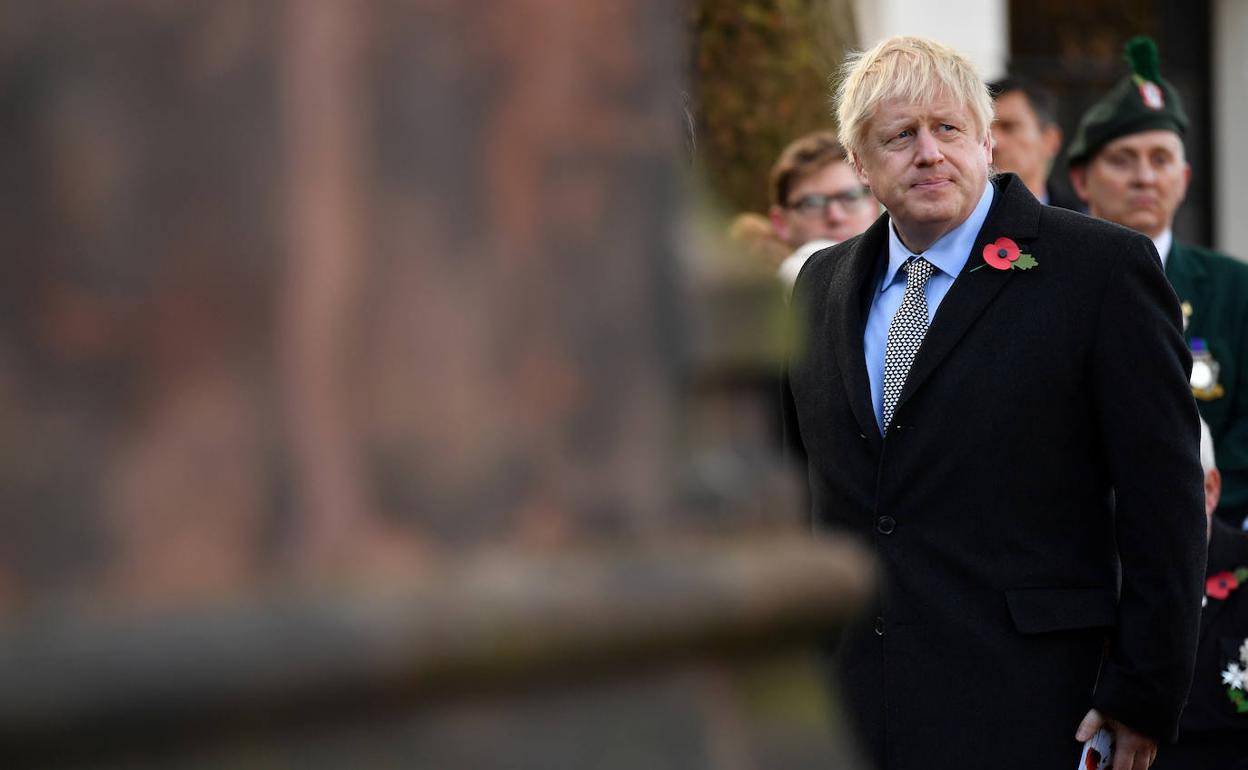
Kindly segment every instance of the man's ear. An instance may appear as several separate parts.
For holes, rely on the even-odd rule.
[[[863,166],[857,153],[850,153],[849,161],[860,183],[867,187],[871,187],[868,175]]]
[[[783,210],[777,205],[772,205],[769,210],[768,215],[772,228],[777,237],[786,243],[790,241],[791,232],[788,220]]]
[[[1086,181],[1086,168],[1083,164],[1076,166],[1072,166],[1069,170],[1069,175],[1072,186],[1078,197],[1085,203],[1089,203],[1089,196]]]

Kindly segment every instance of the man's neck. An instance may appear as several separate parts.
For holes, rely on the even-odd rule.
[[[914,254],[921,254],[944,235],[957,227],[960,222],[953,225],[934,228],[915,228],[903,229],[894,219],[893,224],[899,238],[904,246]]]

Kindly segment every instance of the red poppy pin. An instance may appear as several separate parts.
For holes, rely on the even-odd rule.
[[[1241,567],[1235,570],[1219,572],[1208,577],[1206,584],[1206,595],[1210,598],[1221,600],[1226,599],[1232,591],[1236,590],[1248,577],[1248,568]]]
[[[971,273],[987,265],[999,270],[1008,270],[1012,269],[1027,270],[1037,266],[1038,262],[1029,254],[1021,253],[1018,245],[1010,238],[1002,237],[991,243],[985,245],[982,253],[985,264],[972,268]]]

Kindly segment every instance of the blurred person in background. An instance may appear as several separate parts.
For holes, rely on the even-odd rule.
[[[862,184],[834,133],[826,130],[805,135],[790,143],[781,153],[770,173],[770,221],[777,236],[788,245],[792,253],[781,264],[779,273],[787,288],[791,287],[806,259],[816,251],[846,240],[866,230],[879,216],[879,206],[868,188]]]
[[[1051,179],[1052,168],[1061,148],[1062,132],[1056,121],[1055,101],[1052,94],[1037,83],[1020,76],[1012,75],[989,83],[989,89],[994,98],[995,118],[992,129],[994,143],[993,164],[996,171],[1016,173],[1039,202],[1086,213],[1086,206],[1063,186]]]
[[[1181,335],[1179,307],[1145,236],[1037,201],[1015,174],[990,177],[992,103],[985,84],[967,57],[930,39],[898,36],[849,59],[837,95],[840,136],[859,174],[888,212],[859,237],[814,254],[800,274],[792,299],[795,326],[806,345],[791,357],[785,394],[786,431],[805,463],[814,529],[852,536],[876,557],[882,588],[871,610],[844,631],[836,651],[837,683],[866,755],[885,770],[955,770],[990,767],[1048,770],[1076,767],[1084,742],[1104,727],[1116,738],[1115,770],[1145,769],[1162,741],[1174,737],[1194,666],[1205,552],[1196,412],[1187,384],[1189,357]]]
[[[1140,37],[1127,43],[1127,56],[1133,70],[1084,114],[1068,152],[1072,182],[1078,195],[1089,204],[1089,214],[1133,229],[1151,238],[1168,278],[1181,303],[1186,337],[1193,357],[1190,384],[1201,414],[1211,429],[1220,464],[1223,490],[1217,515],[1235,527],[1244,527],[1248,513],[1248,385],[1244,368],[1248,363],[1248,265],[1211,250],[1175,241],[1172,230],[1175,213],[1184,200],[1191,176],[1183,139],[1188,123],[1178,92],[1161,75],[1154,41]]]
[[[1248,533],[1233,528],[1214,517],[1221,489],[1221,478],[1216,464],[1214,444],[1208,425],[1201,421],[1201,462],[1204,473],[1205,511],[1209,538],[1206,588],[1193,686],[1181,719],[1179,740],[1175,745],[1161,747],[1154,770],[1248,770],[1248,588]]]
[[[734,217],[730,222],[727,234],[731,242],[738,244],[747,255],[757,263],[773,270],[778,268],[791,251],[789,245],[777,236],[768,217],[752,212],[743,212]]]

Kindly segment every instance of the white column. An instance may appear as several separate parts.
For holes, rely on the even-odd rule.
[[[1213,64],[1213,137],[1212,152],[1214,179],[1213,200],[1215,219],[1214,247],[1244,260],[1248,260],[1248,175],[1248,150],[1245,146],[1245,128],[1248,124],[1248,3],[1243,0],[1215,0],[1212,7],[1214,57]]]
[[[1008,2],[1004,0],[945,0],[939,3],[928,0],[855,0],[854,6],[862,47],[867,48],[887,37],[904,34],[921,36],[937,40],[968,55],[976,64],[985,78],[991,80],[1004,74],[1009,56],[1008,33]]]

